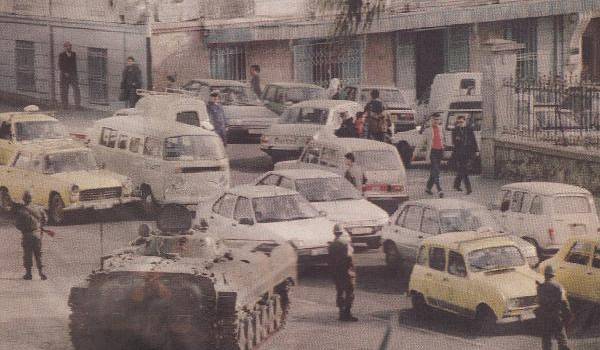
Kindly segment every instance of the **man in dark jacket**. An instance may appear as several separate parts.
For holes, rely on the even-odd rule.
[[[220,136],[225,146],[227,145],[226,119],[223,107],[220,103],[220,93],[217,91],[213,91],[210,95],[210,100],[207,105],[207,111],[211,122],[214,128],[216,133]]]
[[[355,276],[356,276],[352,257],[353,249],[347,237],[343,237],[343,230],[337,223],[334,228],[334,232],[335,238],[333,242],[330,242],[328,249],[329,256],[329,266],[331,270],[332,276],[336,289],[336,304],[339,309],[339,320],[354,322],[359,320],[351,314],[351,309],[354,298]]]
[[[252,65],[250,70],[251,78],[250,82],[252,89],[256,95],[260,98],[262,98],[262,91],[260,83],[260,66],[258,65]]]
[[[127,101],[127,108],[133,108],[140,97],[137,94],[136,90],[142,88],[142,75],[141,71],[139,67],[135,62],[134,58],[130,56],[127,60],[127,64],[122,74],[121,90],[122,96],[122,100]]]
[[[347,168],[345,172],[344,177],[353,185],[360,191],[362,192],[362,187],[366,182],[366,178],[362,169],[360,166],[355,164],[355,157],[353,153],[348,153],[344,155],[345,164]]]
[[[535,311],[542,338],[542,350],[552,350],[552,338],[557,340],[559,350],[569,350],[565,328],[565,325],[569,323],[572,316],[569,304],[567,300],[563,289],[558,283],[553,280],[555,274],[552,266],[548,265],[544,270],[545,282],[537,285],[537,300],[539,307]]]
[[[378,89],[373,89],[370,94],[371,96],[371,100],[365,107],[364,111],[367,115],[367,126],[368,138],[380,141],[384,141],[388,125],[384,113],[384,107],[383,103],[379,98],[380,94]]]
[[[43,271],[41,247],[42,247],[41,238],[43,225],[46,223],[46,215],[42,209],[32,204],[32,197],[30,192],[26,191],[23,195],[23,204],[15,204],[13,208],[15,217],[15,226],[22,234],[23,262],[26,273],[23,277],[24,280],[32,280],[32,274],[33,258],[35,257],[36,266],[41,280],[46,280],[47,278]]]
[[[342,112],[341,117],[343,120],[341,124],[340,128],[335,131],[335,135],[338,137],[343,138],[347,138],[358,137],[358,136],[354,123],[353,118],[349,116],[347,112]]]
[[[62,107],[68,110],[68,103],[69,88],[70,86],[73,90],[75,106],[78,110],[81,104],[80,97],[80,89],[78,84],[77,63],[76,53],[72,51],[72,44],[68,41],[63,44],[64,50],[60,55],[59,53],[58,62],[60,73],[60,90]]]
[[[454,160],[457,174],[454,181],[454,189],[458,191],[462,191],[461,184],[464,181],[467,195],[471,193],[472,189],[470,181],[468,177],[469,173],[469,169],[473,160],[478,153],[478,147],[474,132],[471,126],[467,126],[465,123],[465,116],[461,115],[456,118],[458,119],[452,133],[452,140],[454,148],[453,154],[452,156]]]

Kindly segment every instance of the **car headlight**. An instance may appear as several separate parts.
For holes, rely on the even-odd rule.
[[[80,189],[78,185],[74,184],[73,184],[70,189],[70,200],[71,202],[75,202],[79,201],[79,199]]]

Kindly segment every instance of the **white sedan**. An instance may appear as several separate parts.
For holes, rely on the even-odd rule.
[[[405,267],[409,268],[415,263],[417,251],[423,240],[432,236],[453,232],[475,231],[479,230],[484,231],[488,230],[499,232],[513,240],[531,266],[535,266],[539,261],[535,247],[521,238],[507,233],[503,233],[494,218],[486,207],[467,201],[455,199],[424,199],[405,202],[391,217],[390,224],[383,229],[382,238],[383,250],[385,254],[386,265],[391,268]]]
[[[353,243],[365,243],[370,248],[375,249],[381,246],[381,229],[388,223],[389,217],[385,211],[362,197],[361,193],[349,182],[338,174],[328,171],[317,169],[282,169],[268,172],[258,178],[254,184],[259,185],[272,185],[296,190],[308,200],[316,209],[325,213],[327,218],[343,226],[351,236]]]
[[[273,186],[258,186],[242,185],[227,190],[215,201],[199,207],[197,213],[197,221],[205,220],[209,226],[220,232],[229,232],[234,237],[255,232],[257,236],[270,233],[275,237],[281,237],[292,244],[298,254],[298,264],[303,265],[312,265],[326,262],[328,254],[328,242],[334,240],[333,231],[334,224],[322,215],[302,196],[297,192],[289,189]]]

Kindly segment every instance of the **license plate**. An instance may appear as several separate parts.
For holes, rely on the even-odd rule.
[[[324,255],[328,254],[328,249],[326,248],[316,248],[311,250],[311,255],[314,256],[320,255]]]
[[[352,235],[361,235],[368,234],[372,233],[372,228],[368,227],[358,227],[356,228],[351,228],[350,230]]]
[[[280,137],[275,140],[276,143],[287,144],[295,144],[296,142],[296,138],[290,137]]]

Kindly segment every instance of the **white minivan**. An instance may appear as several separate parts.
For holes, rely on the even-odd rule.
[[[214,132],[197,127],[169,121],[132,115],[106,118],[95,122],[89,133],[89,145],[94,151],[98,160],[108,169],[131,178],[136,192],[143,200],[143,207],[146,214],[153,215],[160,206],[167,204],[181,204],[193,209],[201,199],[213,195],[220,187],[228,188],[230,181],[230,171],[228,159],[221,140]]]
[[[523,238],[536,246],[540,257],[547,257],[555,254],[562,245],[573,235],[599,234],[600,224],[593,197],[589,191],[580,187],[561,183],[541,182],[522,182],[505,185],[501,188],[495,202],[491,204],[492,209],[505,231]]]

